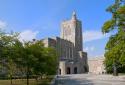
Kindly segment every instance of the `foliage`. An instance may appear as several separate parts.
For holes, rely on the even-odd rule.
[[[124,5],[123,1],[119,0],[115,0],[115,3],[112,5],[108,7],[107,11],[111,13],[112,14],[112,18],[104,23],[103,27],[102,28],[102,32],[104,33],[108,33],[114,30],[117,32],[115,33],[114,34],[110,36],[109,40],[106,45],[105,50],[105,59],[104,63],[106,67],[107,72],[112,73],[113,69],[112,71],[113,67],[113,65],[115,62],[117,67],[119,70],[117,71],[121,72],[125,72],[125,3]]]
[[[12,78],[15,76],[24,77],[24,75],[27,79],[27,85],[29,85],[29,78],[36,75],[37,77],[51,75],[55,75],[57,68],[57,54],[55,49],[51,48],[44,47],[43,43],[40,41],[35,41],[23,42],[23,43],[19,41],[18,37],[18,33],[15,33],[7,34],[3,32],[1,32],[0,35],[0,66],[6,67],[8,70],[9,76],[11,80],[11,85],[12,83]]]

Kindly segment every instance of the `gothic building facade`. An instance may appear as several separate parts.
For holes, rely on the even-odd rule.
[[[82,33],[82,22],[79,20],[78,20],[75,12],[74,11],[70,20],[64,21],[61,23],[61,30],[60,37],[48,38],[42,40],[42,41],[46,47],[54,47],[56,49],[59,56],[59,69],[58,73],[61,75],[70,74],[77,74],[84,73],[88,72],[88,64],[87,53],[85,52],[83,52],[83,45],[81,44],[83,44],[82,40],[83,42]]]

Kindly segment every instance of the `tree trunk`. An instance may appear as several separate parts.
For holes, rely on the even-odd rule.
[[[29,85],[29,66],[27,66],[27,85]]]
[[[113,68],[113,76],[118,76],[118,71],[117,70],[116,63],[114,63]]]
[[[27,74],[27,85],[29,85],[29,74]]]
[[[13,84],[12,79],[12,74],[10,74],[10,81],[11,85]]]

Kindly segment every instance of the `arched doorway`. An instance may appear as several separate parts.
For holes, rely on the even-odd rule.
[[[85,73],[86,72],[88,72],[88,70],[86,66],[84,66]]]
[[[67,71],[66,69],[67,74],[70,74],[71,73],[70,68],[71,67],[67,67]]]
[[[59,73],[61,76],[61,69],[59,69]]]
[[[74,70],[74,74],[77,74],[77,67],[75,67]]]

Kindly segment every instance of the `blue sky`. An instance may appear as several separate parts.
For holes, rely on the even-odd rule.
[[[60,32],[60,25],[63,20],[70,19],[73,11],[75,10],[77,14],[78,20],[79,18],[82,22],[83,26],[84,51],[87,51],[89,56],[89,57],[102,56],[104,53],[104,48],[106,43],[108,39],[108,35],[102,35],[101,30],[101,28],[104,22],[109,19],[111,18],[111,14],[107,13],[105,10],[108,6],[112,4],[114,0],[0,0],[0,28],[4,29],[8,31],[13,30],[13,31],[20,32],[21,34],[22,39],[29,40],[30,40],[33,38],[41,39],[45,37],[55,36],[59,36]]]

